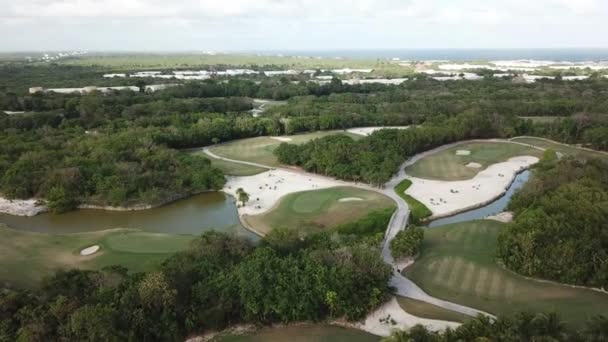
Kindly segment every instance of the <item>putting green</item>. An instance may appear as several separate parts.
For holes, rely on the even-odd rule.
[[[71,234],[48,234],[19,231],[0,224],[0,282],[19,287],[35,287],[43,277],[50,275],[58,269],[78,268],[83,269],[100,269],[106,266],[115,265],[122,265],[133,271],[143,271],[151,269],[163,260],[172,254],[187,247],[189,242],[196,236],[186,236],[146,233],[133,229],[116,229],[92,232]],[[88,256],[81,256],[80,252],[83,248],[98,244],[102,248],[97,252]]]
[[[511,157],[522,156],[535,156],[541,158],[543,151],[530,147],[506,142],[471,142],[457,145],[448,149],[432,154],[423,158],[407,168],[406,171],[409,175],[420,178],[429,179],[450,181],[470,179],[489,166],[493,164],[505,161]],[[470,151],[470,155],[457,155],[457,150],[463,150]],[[478,163],[482,167],[476,168],[467,167],[467,163]]]
[[[559,143],[539,138],[529,137],[519,137],[511,139],[513,141],[532,145],[538,147],[546,149],[550,149],[556,152],[558,152],[566,155],[579,156],[601,158],[608,158],[608,153],[602,153],[602,152],[584,149],[569,145]]]
[[[283,142],[269,137],[256,137],[253,138],[238,140],[216,146],[210,148],[210,151],[218,156],[230,159],[247,161],[275,167],[281,165],[272,152]],[[360,139],[361,136],[342,131],[327,131],[281,137],[291,139],[291,141],[284,141],[291,144],[303,144],[315,139],[331,135],[340,134],[348,135],[354,139]]]
[[[608,295],[591,290],[577,288],[525,278],[500,266],[495,259],[497,239],[500,230],[505,224],[496,221],[480,220],[427,229],[420,258],[405,271],[406,275],[433,296],[486,311],[495,314],[508,314],[520,311],[555,311],[574,328],[580,328],[592,316],[606,312],[608,305]]]
[[[357,220],[374,211],[394,207],[394,202],[389,198],[376,192],[350,187],[336,187],[332,188],[294,193],[283,197],[273,209],[263,214],[244,217],[245,221],[255,229],[265,234],[274,228],[281,227],[308,230],[318,230]],[[338,201],[344,198],[360,198],[361,200],[342,202]]]
[[[287,341],[294,342],[377,342],[381,338],[359,330],[340,327],[327,325],[300,324],[273,328],[265,327],[253,333],[239,336],[233,335],[229,335],[218,337],[212,340],[214,342],[281,342]]]

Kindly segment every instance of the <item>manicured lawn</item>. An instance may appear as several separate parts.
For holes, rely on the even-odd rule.
[[[440,307],[420,301],[404,297],[397,297],[398,302],[402,309],[408,313],[418,317],[430,319],[441,320],[463,323],[471,319],[472,317],[453,311],[444,309]]]
[[[190,153],[202,156],[210,160],[212,165],[222,170],[224,174],[231,176],[249,176],[261,173],[267,171],[267,169],[259,167],[237,163],[226,161],[209,156],[199,149]]]
[[[219,337],[212,340],[214,342],[310,342],[375,342],[380,341],[380,337],[375,336],[359,330],[321,324],[317,325],[309,324],[297,325],[273,328],[265,327],[253,333],[239,336],[231,335]]]
[[[424,219],[431,216],[432,212],[423,204],[409,195],[404,192],[411,186],[412,182],[409,180],[405,179],[397,185],[394,189],[395,192],[406,201],[411,212],[411,218],[414,223],[418,223]]]
[[[458,145],[440,152],[430,155],[420,160],[406,169],[407,174],[415,177],[429,179],[450,181],[470,179],[492,164],[505,161],[512,157],[527,155],[541,157],[543,152],[537,149],[517,144],[497,142],[472,142]],[[465,166],[471,162],[482,164],[480,168],[472,168]],[[457,150],[467,150],[471,152],[470,155],[456,155]]]
[[[146,233],[132,229],[116,229],[92,232],[71,234],[49,234],[18,231],[0,224],[0,282],[20,287],[34,287],[43,277],[51,274],[58,269],[79,268],[84,269],[100,269],[106,266],[115,265],[122,265],[133,271],[142,271],[150,269],[172,254],[187,247],[194,236],[186,236]],[[100,245],[102,250],[90,256],[80,256],[80,250],[91,245]]]
[[[572,146],[561,144],[538,138],[528,137],[512,138],[512,141],[524,143],[528,144],[542,148],[549,149],[566,155],[591,157],[608,158],[608,153],[603,153],[601,152],[583,149]]]
[[[263,233],[268,233],[272,228],[282,227],[305,230],[316,230],[330,227],[349,222],[355,221],[374,211],[394,207],[394,203],[390,198],[375,192],[349,187],[337,187],[327,189],[307,191],[290,194],[281,199],[277,206],[266,213],[252,216],[244,216],[247,223]],[[340,202],[339,198],[362,198],[361,201]]]
[[[428,229],[426,233],[420,258],[405,271],[406,275],[433,296],[483,310],[495,314],[507,314],[523,310],[536,311],[556,311],[571,327],[580,328],[586,320],[595,315],[605,313],[608,307],[608,295],[594,291],[549,283],[525,278],[501,267],[495,260],[495,253],[498,233],[505,224],[487,220],[460,223]]]
[[[283,142],[269,137],[256,137],[252,138],[239,140],[209,148],[211,152],[221,157],[237,160],[247,161],[275,167],[280,166],[278,161],[272,152]],[[350,136],[354,139],[360,139],[361,136],[341,131],[328,131],[324,132],[319,132],[289,136],[284,136],[284,138],[288,138],[292,140],[286,142],[292,144],[303,144],[314,139],[320,138],[331,135],[340,134],[344,134]]]

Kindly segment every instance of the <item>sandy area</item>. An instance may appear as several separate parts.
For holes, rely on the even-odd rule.
[[[356,197],[348,197],[346,198],[342,198],[337,201],[340,202],[346,202],[359,201],[363,201],[363,199]]]
[[[466,163],[466,167],[473,168],[480,168],[483,166],[480,164],[475,162],[471,162],[467,164]]]
[[[489,220],[494,220],[499,222],[508,223],[512,221],[513,219],[513,212],[502,212],[495,215],[492,215],[485,218]]]
[[[432,331],[439,331],[444,330],[449,327],[454,328],[459,327],[459,323],[420,318],[407,313],[400,306],[395,297],[367,316],[364,322],[355,324],[354,327],[368,332],[375,335],[382,336],[389,336],[394,329],[403,330],[408,329],[418,324],[420,324]],[[392,324],[391,319],[395,321],[396,324]]]
[[[88,247],[81,250],[80,253],[81,256],[86,256],[91,255],[99,251],[100,247],[99,245],[95,245]]]
[[[271,170],[256,175],[243,177],[230,177],[222,190],[236,198],[236,190],[241,187],[245,192],[249,194],[250,200],[244,207],[238,208],[239,214],[253,215],[262,213],[272,208],[284,196],[292,193],[310,190],[314,190],[344,185],[345,183],[318,176],[282,170]]]
[[[383,126],[379,127],[365,127],[348,129],[347,132],[355,134],[364,136],[368,136],[372,134],[374,132],[378,130],[387,129],[407,129],[410,127],[408,126]]]
[[[531,156],[520,156],[511,158],[507,161],[491,165],[486,169],[480,172],[472,179],[461,181],[446,181],[430,180],[413,177],[408,178],[413,182],[406,192],[427,206],[433,213],[433,217],[441,217],[459,212],[485,204],[502,195],[509,186],[518,172],[538,162],[538,158]]]
[[[283,142],[288,142],[292,141],[292,139],[287,137],[276,137],[272,136],[274,137],[269,137],[275,140],[277,140]]]
[[[2,213],[19,216],[34,216],[40,213],[44,212],[48,210],[46,206],[41,204],[38,200],[34,199],[22,200],[11,200],[0,197],[0,213]]]
[[[467,150],[457,150],[455,154],[459,156],[467,156],[471,154],[471,151]]]

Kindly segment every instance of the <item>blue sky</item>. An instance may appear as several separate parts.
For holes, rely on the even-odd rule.
[[[608,47],[608,1],[600,0],[364,0],[79,0],[0,0],[0,51],[15,51],[85,49],[90,50],[145,50],[149,51],[184,50],[275,50],[409,48],[511,48]]]

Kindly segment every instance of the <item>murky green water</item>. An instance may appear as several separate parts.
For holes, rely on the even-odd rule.
[[[210,192],[201,194],[177,201],[161,207],[147,210],[122,212],[101,210],[78,210],[59,215],[46,213],[31,217],[22,217],[4,214],[0,214],[0,223],[5,223],[14,229],[54,234],[63,233],[87,232],[115,228],[136,228],[149,232],[155,232],[173,234],[192,234],[197,235],[210,230],[215,230],[247,237],[255,239],[255,235],[241,226],[233,198],[220,192]]]

